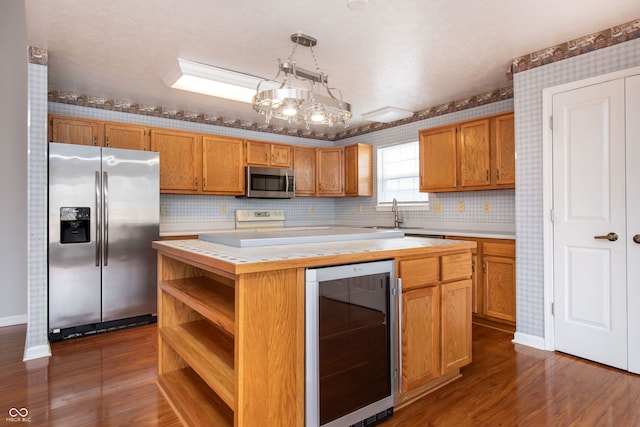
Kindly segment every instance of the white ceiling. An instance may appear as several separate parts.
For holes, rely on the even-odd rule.
[[[346,0],[99,0],[26,0],[28,39],[31,46],[47,49],[49,56],[49,89],[79,93],[123,101],[160,106],[250,122],[263,122],[250,105],[168,88],[162,79],[175,64],[178,57],[271,79],[277,73],[277,58],[287,59],[293,46],[289,35],[299,32],[315,37],[319,43],[314,49],[321,69],[328,73],[331,85],[341,90],[345,101],[351,103],[354,116],[350,127],[366,124],[361,114],[387,106],[419,111],[444,103],[510,86],[505,74],[513,58],[640,18],[640,0],[370,0],[363,10],[350,10]],[[309,50],[300,46],[295,57],[299,66],[316,69]]]

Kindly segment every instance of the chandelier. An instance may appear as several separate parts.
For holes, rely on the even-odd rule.
[[[253,109],[264,116],[267,125],[273,117],[286,120],[290,123],[305,123],[307,130],[313,124],[326,124],[331,127],[335,124],[342,124],[346,129],[352,116],[349,104],[343,101],[341,92],[337,89],[328,87],[328,75],[320,70],[313,48],[318,43],[315,38],[295,32],[290,38],[294,45],[293,49],[285,63],[278,59],[279,66],[277,75],[271,80],[263,80],[258,83],[253,101]],[[312,54],[316,68],[314,72],[297,66],[294,57],[298,45],[308,47]],[[267,82],[279,84],[277,88],[273,89],[261,90],[261,86]],[[317,92],[322,89],[326,91],[326,95]],[[282,82],[276,81],[283,73]],[[303,84],[294,85],[295,80]]]

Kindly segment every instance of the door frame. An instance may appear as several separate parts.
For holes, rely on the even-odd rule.
[[[543,231],[544,305],[544,350],[555,351],[554,321],[552,309],[554,290],[553,276],[554,266],[553,261],[554,249],[552,212],[553,200],[553,163],[552,153],[553,131],[551,125],[552,103],[554,95],[560,93],[583,87],[640,74],[640,66],[571,82],[543,89],[542,98],[543,173]]]

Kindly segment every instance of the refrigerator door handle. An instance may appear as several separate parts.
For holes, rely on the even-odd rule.
[[[95,266],[98,267],[100,266],[100,257],[101,235],[101,214],[100,216],[101,208],[101,194],[100,179],[100,175],[99,171],[95,171],[95,196],[96,202],[95,204],[96,208],[95,217],[96,215],[95,226]]]
[[[105,170],[103,173],[103,184],[104,206],[104,240],[103,261],[103,265],[105,268],[108,264],[108,255],[109,233],[109,215],[108,192],[108,174]]]

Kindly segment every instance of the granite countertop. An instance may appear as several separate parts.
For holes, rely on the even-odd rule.
[[[273,270],[281,268],[310,267],[394,258],[398,256],[433,253],[451,250],[469,249],[475,246],[475,242],[467,242],[419,237],[397,237],[376,239],[294,244],[257,247],[236,247],[195,239],[159,241],[153,243],[153,247],[162,252],[172,253],[229,273],[234,274]]]

